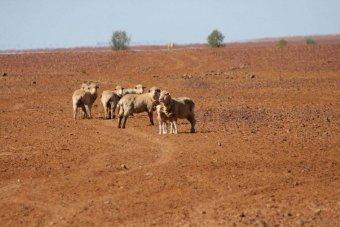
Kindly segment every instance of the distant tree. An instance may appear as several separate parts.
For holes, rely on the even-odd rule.
[[[223,45],[223,41],[225,37],[224,36],[221,32],[217,30],[213,30],[210,34],[207,39],[208,45],[212,47],[221,47]]]
[[[315,45],[316,43],[316,41],[311,37],[306,37],[306,39],[305,40],[307,45]]]
[[[281,48],[285,47],[288,43],[285,39],[281,39],[277,42],[277,46],[280,48]]]
[[[125,31],[114,31],[111,38],[111,45],[114,50],[123,50],[127,49],[128,46],[130,42],[130,38]]]

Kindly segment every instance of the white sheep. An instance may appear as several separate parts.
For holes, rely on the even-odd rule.
[[[124,88],[123,91],[122,95],[125,96],[123,95],[132,94],[142,94],[144,91],[145,87],[143,85],[139,84],[137,85],[133,88]],[[119,86],[116,87],[117,90],[117,87],[121,87]]]
[[[101,102],[103,106],[104,110],[104,118],[107,119],[113,119],[115,116],[115,110],[118,102],[122,96],[123,92],[123,88],[122,88],[119,86],[118,85],[114,91],[108,90],[103,91],[101,97]]]
[[[190,122],[191,126],[191,128],[190,132],[193,133],[195,132],[195,127],[196,121],[194,112],[195,104],[190,98],[186,97],[172,98],[169,92],[163,90],[160,94],[159,99],[159,103],[165,107],[160,108],[160,109],[171,122],[172,126],[172,131],[177,134],[177,119],[186,119]]]
[[[168,43],[167,45],[167,49],[170,50],[174,48],[174,43],[170,42],[172,43]]]
[[[153,111],[155,106],[158,101],[160,90],[159,88],[153,87],[148,93],[138,94],[128,94],[122,97],[118,103],[117,107],[118,113],[118,128],[125,128],[126,123],[127,119],[131,114],[136,113],[147,112],[149,117],[150,123],[152,125],[154,125],[153,118]]]
[[[82,109],[84,113],[84,118],[90,118],[92,117],[91,112],[92,106],[97,97],[97,90],[99,87],[97,83],[93,82],[89,82],[87,83],[83,83],[82,88],[77,90],[73,93],[72,99],[73,107],[73,116],[75,121],[78,112],[78,108],[82,108]]]

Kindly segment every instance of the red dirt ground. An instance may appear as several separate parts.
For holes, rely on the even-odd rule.
[[[0,55],[0,146],[0,226],[33,225],[141,225],[221,225],[293,226],[297,225],[318,226],[340,226],[339,157],[340,40],[312,46],[297,44],[280,49],[273,44],[262,45],[252,44],[229,45],[220,49],[194,49],[112,52],[65,52]],[[180,121],[178,135],[158,135],[158,126],[148,126],[147,114],[137,114],[129,119],[125,130],[117,129],[117,120],[104,120],[102,108],[98,99],[93,109],[94,119],[73,121],[71,99],[73,91],[79,88],[83,80],[96,80],[100,82],[101,90],[112,89],[118,84],[126,87],[141,83],[149,87],[156,85],[171,92],[173,96],[189,96],[196,102],[197,134],[188,133],[190,126],[186,121]]]

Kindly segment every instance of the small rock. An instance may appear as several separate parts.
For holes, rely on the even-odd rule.
[[[303,226],[305,222],[301,219],[298,219],[296,223],[297,225],[302,226]]]
[[[256,77],[253,73],[250,77],[252,79]]]
[[[256,222],[256,223],[258,227],[266,227],[267,225],[267,223],[261,220],[259,221]]]
[[[222,145],[219,141],[217,144],[218,146],[222,146]]]
[[[245,217],[245,214],[243,212],[239,215],[241,218]]]
[[[34,81],[31,83],[35,85],[36,83],[36,81]]]
[[[128,169],[128,168],[125,164],[121,164],[121,168],[124,169]]]
[[[8,75],[7,73],[3,73],[2,76],[4,77]]]
[[[202,211],[202,214],[206,214],[206,211]]]
[[[319,209],[315,209],[314,212],[314,213],[318,215],[319,214],[320,214],[322,210],[318,208]]]

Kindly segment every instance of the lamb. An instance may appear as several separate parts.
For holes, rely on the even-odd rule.
[[[82,108],[82,109],[84,113],[84,118],[91,118],[91,112],[92,106],[97,97],[97,90],[99,87],[97,83],[93,82],[86,82],[88,83],[83,83],[82,88],[77,90],[73,93],[72,99],[73,105],[74,120],[76,120],[76,117],[78,112],[78,108]]]
[[[153,113],[154,107],[158,100],[160,92],[160,88],[154,87],[147,93],[139,94],[128,94],[122,97],[118,103],[117,107],[118,111],[118,128],[125,128],[126,123],[127,119],[131,114],[136,113],[147,112],[149,117],[150,123],[152,125],[154,125],[153,118]]]
[[[108,90],[103,91],[101,97],[101,102],[103,106],[104,110],[104,118],[107,119],[113,119],[115,116],[115,110],[118,102],[122,96],[123,92],[123,88],[119,86],[118,85],[114,91]]]
[[[165,106],[164,107],[160,107],[160,111],[164,113],[165,115],[170,121],[172,125],[172,130],[176,135],[177,133],[177,119],[186,119],[190,122],[191,126],[191,128],[190,132],[193,133],[195,132],[195,127],[196,121],[194,112],[195,104],[190,98],[186,97],[172,98],[169,92],[165,91],[160,92],[159,100],[160,104]],[[160,126],[163,128],[164,124]]]
[[[159,123],[159,134],[167,134],[168,123],[171,126],[170,133],[175,133],[175,129],[176,125],[173,124],[173,118],[172,116],[173,114],[167,112],[166,108],[162,102],[160,105],[159,103],[156,107],[157,118]]]

